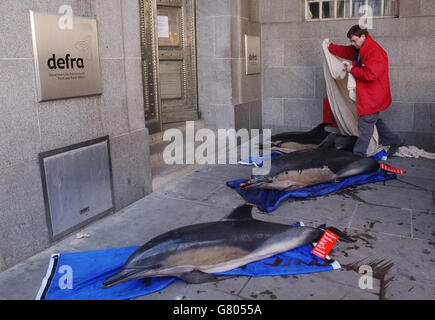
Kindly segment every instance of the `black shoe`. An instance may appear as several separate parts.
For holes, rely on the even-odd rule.
[[[391,145],[387,153],[388,156],[391,157],[398,151],[399,147],[398,145]]]
[[[391,144],[389,149],[387,153],[388,156],[392,157],[397,152],[400,147],[404,145],[404,141],[403,141],[399,144]]]

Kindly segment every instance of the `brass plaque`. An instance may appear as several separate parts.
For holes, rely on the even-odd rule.
[[[161,61],[160,64],[160,93],[161,99],[181,99],[183,96],[183,73],[182,62],[178,61]]]
[[[30,10],[30,15],[32,32],[33,48],[39,101],[95,95],[102,93],[97,31],[97,24],[95,19],[83,17],[72,17],[72,25],[71,29],[59,27],[60,15],[40,13]]]
[[[261,73],[261,46],[260,37],[255,36],[251,36],[245,35],[245,47],[246,71],[246,75],[257,74]]]

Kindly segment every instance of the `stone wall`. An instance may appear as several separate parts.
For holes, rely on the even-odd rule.
[[[331,21],[303,22],[304,0],[259,0],[263,56],[263,128],[272,128],[275,132],[292,129],[309,129],[322,121],[323,98],[327,97],[323,73],[323,55],[321,51],[321,41],[325,38],[330,38],[332,42],[339,44],[349,44],[345,34],[351,26],[358,23],[357,19]],[[380,43],[388,53],[390,61],[390,79],[393,101],[391,107],[381,115],[391,128],[405,138],[408,145],[415,145],[435,152],[435,60],[433,56],[435,49],[435,1],[427,0],[400,0],[399,18],[390,18],[374,19],[374,28],[370,32],[374,39]]]
[[[0,271],[8,268],[21,260],[46,248],[50,245],[46,221],[40,169],[38,158],[39,153],[109,135],[114,185],[114,200],[117,211],[151,192],[151,175],[149,165],[148,131],[145,127],[142,85],[138,0],[2,0],[0,8],[0,88],[1,92],[0,115]],[[103,95],[94,97],[71,99],[39,103],[37,99],[29,10],[56,13],[63,4],[71,5],[75,15],[97,18],[103,89]]]
[[[206,125],[218,128],[260,128],[262,123],[261,118],[261,75],[245,75],[244,34],[260,36],[261,30],[259,22],[259,10],[258,1],[250,0],[197,0],[198,77],[199,108]]]

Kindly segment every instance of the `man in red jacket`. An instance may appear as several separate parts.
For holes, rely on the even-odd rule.
[[[383,121],[379,117],[380,112],[387,109],[392,104],[392,98],[390,89],[388,59],[388,55],[378,43],[374,41],[366,29],[361,29],[359,25],[355,25],[349,31],[347,35],[352,45],[348,46],[343,46],[330,43],[328,48],[331,53],[339,57],[352,61],[352,65],[346,64],[347,71],[351,73],[356,79],[356,97],[357,113],[359,117],[358,126],[359,136],[352,152],[366,157],[369,143],[374,131],[374,125],[377,127],[381,144],[390,146],[389,155],[394,154],[399,147],[403,145],[403,141],[395,134],[389,130]]]

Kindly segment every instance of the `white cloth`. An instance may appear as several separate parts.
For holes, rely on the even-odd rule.
[[[347,72],[343,62],[353,63],[351,61],[340,58],[330,53],[328,49],[329,40],[325,39],[322,43],[323,52],[325,57],[324,62],[324,74],[326,85],[328,99],[340,132],[342,135],[358,136],[358,118],[356,106],[356,81],[352,74]],[[368,156],[378,153],[382,148],[379,144],[379,139],[377,130],[375,126],[373,137],[371,138],[367,152]]]
[[[395,156],[402,157],[417,158],[421,157],[435,160],[435,153],[431,153],[413,146],[403,146],[398,149],[398,151],[393,155]]]

